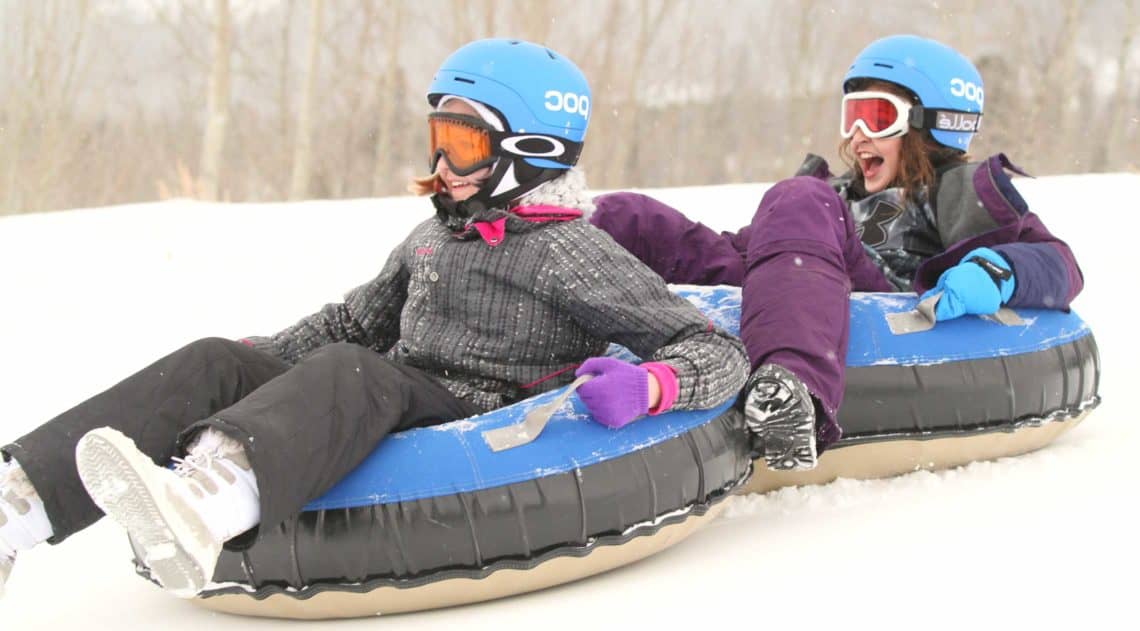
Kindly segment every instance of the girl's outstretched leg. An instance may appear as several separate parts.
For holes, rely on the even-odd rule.
[[[177,441],[189,447],[189,455],[172,471],[153,463],[126,436],[107,428],[93,430],[81,439],[76,455],[80,476],[95,502],[126,529],[160,584],[179,597],[193,597],[210,582],[221,549],[251,546],[261,523],[275,525],[300,512],[308,501],[320,495],[360,463],[388,433],[411,427],[438,424],[483,411],[457,398],[426,373],[392,362],[362,346],[338,342],[321,348],[238,403],[190,426]]]
[[[237,342],[218,338],[208,338],[194,342],[157,361],[100,394],[81,403],[1,449],[8,462],[0,469],[0,591],[11,571],[17,552],[45,540],[56,544],[97,520],[102,514],[80,482],[75,462],[76,443],[91,429],[110,426],[133,438],[152,462],[168,462],[180,433],[194,422],[232,404],[288,368],[284,362]]]

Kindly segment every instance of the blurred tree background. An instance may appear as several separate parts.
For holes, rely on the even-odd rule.
[[[0,0],[0,215],[184,197],[245,202],[400,195],[409,177],[426,170],[425,90],[437,65],[456,47],[477,37],[504,36],[541,42],[575,60],[592,83],[593,116],[582,165],[595,189],[773,181],[791,174],[808,150],[837,161],[839,83],[850,59],[868,42],[886,34],[909,32],[938,39],[964,52],[981,68],[986,87],[985,124],[971,151],[976,157],[1002,151],[1035,175],[1140,170],[1140,0],[1012,0],[1001,4],[969,0],[667,0],[345,0]]]

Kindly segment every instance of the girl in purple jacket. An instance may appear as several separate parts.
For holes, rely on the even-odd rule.
[[[876,40],[856,57],[843,80],[840,153],[851,168],[845,175],[834,177],[821,157],[810,155],[794,177],[774,185],[762,199],[750,225],[721,235],[651,198],[626,192],[601,196],[591,220],[670,282],[742,286],[742,334],[753,371],[741,397],[755,448],[771,469],[811,469],[819,453],[842,435],[835,416],[843,394],[850,291],[914,291],[937,300],[935,311],[938,320],[994,313],[1003,305],[1065,309],[1083,286],[1082,276],[1069,246],[1052,236],[1019,195],[1005,170],[1021,172],[1000,154],[974,164],[967,161],[968,144],[980,127],[984,98],[981,76],[965,57],[942,43],[905,34]]]

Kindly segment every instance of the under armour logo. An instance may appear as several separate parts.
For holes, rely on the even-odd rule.
[[[872,247],[880,246],[886,243],[890,225],[903,213],[903,209],[884,200],[878,200],[866,219],[861,222],[856,231],[862,242]]]

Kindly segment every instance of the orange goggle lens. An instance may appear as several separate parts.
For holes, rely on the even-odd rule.
[[[433,165],[441,152],[446,157],[449,167],[458,173],[474,171],[493,159],[490,132],[480,121],[460,115],[432,113],[428,118],[430,155]]]

